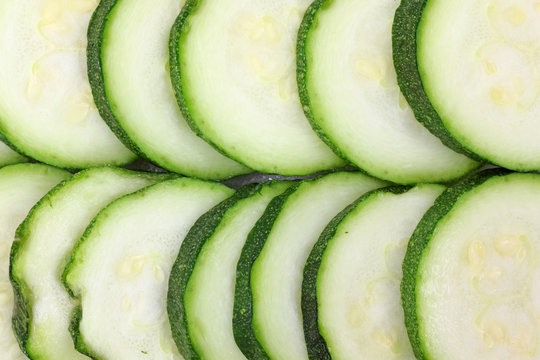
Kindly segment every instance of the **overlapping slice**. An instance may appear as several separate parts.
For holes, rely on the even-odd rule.
[[[219,153],[203,140],[195,135],[183,118],[176,102],[170,80],[168,43],[170,30],[184,2],[176,0],[159,1],[147,0],[124,1],[112,0],[101,1],[90,23],[89,32],[88,57],[89,78],[100,113],[119,137],[131,148],[162,167],[172,171],[201,178],[222,179],[250,172],[250,170]]]
[[[270,2],[259,0],[189,0],[183,9],[171,33],[171,74],[177,97],[185,118],[205,138],[231,157],[252,168],[265,173],[278,173],[284,175],[304,175],[340,166],[344,164],[312,131],[302,111],[295,82],[295,52],[296,36],[302,15],[309,4],[309,0],[282,0]]]
[[[0,167],[3,166],[19,163],[27,162],[28,160],[27,158],[21,155],[12,149],[4,143],[5,142],[0,141]]]
[[[53,187],[58,183],[70,177],[70,173],[50,166],[38,164],[18,164],[0,168],[0,303],[0,352],[2,359],[11,360],[27,359],[19,347],[12,329],[11,318],[14,307],[14,300],[13,291],[9,279],[9,266],[10,250],[17,227],[24,219],[34,204]]]
[[[0,63],[0,129],[10,143],[24,154],[47,163],[70,168],[80,168],[108,164],[126,164],[136,157],[125,148],[109,129],[100,117],[94,104],[86,73],[86,32],[90,16],[97,5],[97,0],[35,0],[29,1],[7,0],[0,3],[0,47],[2,53]]]
[[[327,175],[314,180],[306,181],[273,200],[253,229],[245,245],[238,263],[235,296],[233,328],[237,343],[248,359],[274,359],[289,358],[300,359],[307,358],[307,352],[302,326],[302,319],[300,299],[303,268],[312,247],[327,223],[339,212],[363,193],[383,185],[384,183],[359,173],[340,172]]]
[[[78,173],[70,179],[47,194],[33,209],[18,229],[12,250],[11,267],[11,279],[17,291],[14,318],[14,328],[19,341],[25,352],[32,359],[89,359],[75,350],[69,331],[72,312],[75,305],[63,286],[61,276],[67,261],[76,243],[96,214],[109,203],[117,198],[171,177],[169,174],[155,174],[135,172],[116,168],[95,168]]]
[[[169,274],[181,244],[189,229],[201,215],[233,193],[232,189],[220,184],[185,178],[162,182],[116,200],[98,214],[77,245],[64,273],[65,282],[74,295],[80,298],[81,304],[75,313],[71,329],[78,350],[97,359],[181,359],[173,340],[166,312],[166,297]]]
[[[311,5],[305,16],[299,33],[297,58],[300,95],[307,116],[314,128],[326,142],[354,164],[377,177],[404,184],[423,182],[440,182],[458,178],[478,166],[476,162],[444,146],[441,141],[418,123],[400,91],[392,64],[391,25],[398,2],[390,0],[318,0]]]

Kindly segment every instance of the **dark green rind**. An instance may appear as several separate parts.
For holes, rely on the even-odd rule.
[[[87,46],[87,68],[88,76],[94,100],[100,115],[112,131],[123,144],[140,157],[147,158],[136,144],[132,141],[116,119],[114,115],[106,94],[101,58],[101,51],[104,31],[110,14],[115,6],[120,0],[101,0],[91,18],[88,29],[87,37],[88,41]]]
[[[369,198],[385,193],[392,193],[398,195],[408,191],[412,188],[408,186],[392,186],[384,188],[373,190],[361,196],[332,219],[323,231],[311,251],[303,271],[302,293],[301,304],[303,319],[304,334],[308,352],[309,359],[314,360],[332,360],[326,343],[319,331],[318,322],[317,285],[317,276],[321,263],[324,252],[338,229],[340,224],[348,214]]]
[[[485,161],[480,157],[466,148],[454,138],[446,128],[440,117],[431,103],[423,87],[421,77],[418,69],[417,56],[417,31],[421,18],[423,10],[428,0],[402,0],[396,11],[392,28],[392,48],[394,65],[397,75],[398,84],[404,96],[411,107],[417,120],[434,135],[438,137],[442,143],[457,152],[467,156],[472,159],[478,161]]]
[[[17,261],[18,255],[22,250],[24,246],[25,239],[28,238],[31,225],[34,214],[43,206],[50,206],[55,195],[63,188],[66,183],[76,182],[86,177],[88,172],[96,171],[96,169],[88,169],[80,172],[61,182],[52,189],[41,199],[35,204],[26,217],[16,230],[15,238],[11,249],[9,274],[11,283],[14,290],[14,301],[15,305],[12,320],[12,324],[15,336],[19,343],[20,347],[27,357],[33,358],[33,354],[28,351],[27,346],[27,342],[29,338],[30,326],[33,317],[32,310],[32,305],[35,301],[35,296],[24,280],[19,277],[12,268]],[[163,173],[147,173],[137,172],[120,168],[112,168],[116,171],[126,174],[156,178],[162,181],[179,177],[175,174]]]
[[[79,305],[74,308],[72,315],[72,319],[69,327],[69,331],[73,340],[74,345],[76,350],[81,353],[91,358],[92,359],[96,360],[99,358],[91,354],[89,349],[86,345],[82,336],[79,331],[79,326],[82,319],[82,307]]]
[[[278,217],[282,207],[288,198],[300,185],[300,182],[290,187],[283,193],[272,200],[267,207],[261,217],[250,232],[241,253],[238,263],[236,273],[236,281],[233,312],[233,332],[236,343],[245,356],[251,360],[269,360],[268,356],[258,341],[255,335],[252,324],[252,293],[250,284],[251,270],[253,264],[260,253],[277,217]]]
[[[436,229],[438,224],[452,209],[455,203],[465,194],[472,189],[493,177],[500,176],[504,176],[510,173],[508,170],[498,168],[483,171],[475,174],[465,179],[461,182],[445,190],[436,200],[434,204],[425,214],[417,226],[410,239],[405,256],[403,264],[403,276],[401,284],[401,298],[404,311],[405,323],[409,339],[415,355],[418,360],[425,360],[430,358],[426,356],[419,334],[419,327],[416,309],[416,282],[418,275],[418,267],[422,257],[423,252],[427,247]]]
[[[184,298],[185,290],[199,254],[206,240],[212,236],[223,218],[226,212],[239,201],[255,194],[259,191],[262,185],[250,184],[241,188],[231,197],[225,200],[200,217],[195,223],[188,233],[183,241],[177,258],[173,266],[169,280],[169,284],[167,298],[167,307],[169,319],[173,337],[179,351],[186,360],[195,359],[200,359],[200,358],[193,346],[189,335],[187,319],[185,311]]]

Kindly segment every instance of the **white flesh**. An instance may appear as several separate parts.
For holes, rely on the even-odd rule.
[[[314,27],[307,38],[307,88],[315,120],[326,134],[350,161],[375,176],[399,183],[436,182],[446,181],[457,178],[476,167],[477,163],[447,148],[415,119],[413,112],[400,92],[392,60],[392,45],[391,30],[394,14],[399,2],[394,0],[337,0],[317,12]]]
[[[295,79],[295,56],[296,36],[302,15],[312,0],[279,0],[270,2],[262,0],[207,0],[201,2],[195,13],[189,19],[189,30],[180,51],[183,89],[192,118],[205,137],[231,156],[252,168],[262,172],[289,175],[301,175],[339,166],[344,164],[314,133],[305,117],[299,100]]]
[[[5,0],[0,3],[0,46],[3,50],[0,61],[0,127],[8,140],[27,155],[39,160],[64,167],[80,168],[105,164],[124,164],[135,158],[117,139],[100,117],[94,104],[86,70],[86,31],[90,17],[97,4],[97,0]]]
[[[429,0],[419,28],[418,49],[418,60],[424,86],[431,101],[441,116],[445,125],[455,137],[470,149],[494,163],[516,170],[540,170],[540,143],[537,136],[540,120],[540,2],[533,0],[480,0],[476,1],[460,0],[451,1]]]
[[[307,359],[307,351],[304,337],[301,307],[301,292],[304,266],[313,246],[329,221],[348,205],[364,193],[384,185],[384,183],[359,173],[334,173],[317,180],[304,183],[286,200],[258,258],[253,265],[251,272],[251,284],[253,295],[253,327],[257,338],[271,359]]]
[[[13,292],[9,277],[10,250],[17,227],[22,222],[33,205],[55,185],[71,175],[67,172],[46,165],[30,164],[20,164],[10,166],[0,169],[0,301],[0,352],[2,360],[20,360],[27,359],[21,350],[13,333],[11,320],[14,306],[14,299]]]
[[[185,178],[155,184],[142,191],[119,199],[101,212],[87,237],[76,251],[73,266],[67,277],[67,283],[81,301],[83,315],[79,330],[86,346],[98,359],[133,360],[182,359],[177,350],[171,334],[166,308],[168,278],[183,239],[198,217],[233,193],[231,189],[219,184]]]
[[[339,360],[350,359],[381,359],[396,360],[415,359],[407,337],[400,300],[400,283],[402,275],[402,264],[408,241],[416,226],[424,214],[444,188],[437,185],[421,185],[403,194],[381,193],[366,199],[342,220],[334,237],[330,240],[324,253],[317,277],[317,292],[319,328],[328,346],[332,359]]]

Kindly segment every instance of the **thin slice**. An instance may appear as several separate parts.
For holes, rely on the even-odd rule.
[[[65,282],[74,295],[80,298],[81,304],[74,316],[71,330],[78,350],[96,359],[136,360],[141,359],[182,359],[175,346],[166,314],[166,294],[169,275],[185,235],[198,218],[212,207],[233,194],[233,190],[220,184],[185,178],[162,182],[116,200],[98,214],[77,245],[64,273]]]
[[[168,311],[174,339],[180,351],[186,359],[213,359],[242,360],[246,359],[235,342],[231,326],[232,322],[236,267],[243,246],[251,229],[262,214],[270,201],[294,183],[282,181],[256,185],[248,185],[238,190],[236,194],[212,209],[197,221],[184,240],[171,274],[168,296]]]
[[[392,63],[391,26],[395,11],[399,3],[393,0],[337,0],[333,1],[319,0],[313,3],[306,13],[298,36],[297,73],[301,99],[306,115],[321,138],[351,162],[374,176],[402,184],[425,182],[443,182],[458,178],[478,166],[476,162],[444,146],[441,141],[416,121],[413,113],[400,92]]]
[[[15,164],[0,169],[0,291],[0,352],[2,360],[22,360],[27,358],[19,347],[17,340],[12,330],[11,318],[14,307],[14,297],[9,278],[9,255],[17,226],[23,221],[34,204],[53,187],[58,183],[70,177],[70,173],[50,166],[38,164]]]
[[[66,291],[62,283],[61,275],[75,244],[91,221],[102,208],[117,198],[171,177],[171,175],[134,172],[122,169],[106,167],[87,170],[77,174],[48,193],[33,209],[17,231],[12,249],[11,270],[10,276],[16,290],[16,306],[14,316],[14,326],[19,342],[30,359],[89,359],[75,350],[69,331],[70,320],[75,305]]]
[[[19,163],[27,162],[28,160],[27,158],[22,155],[21,155],[12,149],[10,147],[0,140],[0,167]]]
[[[10,143],[23,154],[47,163],[67,168],[81,168],[109,164],[125,164],[135,159],[134,155],[124,147],[101,119],[94,104],[86,72],[86,32],[91,14],[97,5],[97,0],[33,0],[27,1],[8,0],[0,2],[0,46],[3,50],[0,63],[0,130]]]
[[[304,175],[340,166],[344,164],[313,132],[302,111],[295,84],[295,48],[296,36],[303,12],[308,7],[310,0],[281,0],[269,2],[262,0],[188,0],[173,28],[171,35],[171,74],[178,101],[185,118],[199,134],[231,157],[252,168],[265,173],[278,173],[284,175]]]
[[[105,0],[100,2],[89,27],[88,63],[90,81],[100,113],[120,139],[124,141],[128,146],[160,166],[171,171],[201,178],[222,179],[250,172],[250,170],[219,153],[212,147],[194,134],[182,116],[175,99],[168,68],[169,55],[168,48],[169,32],[185,1],[174,0],[141,0],[131,1]]]
[[[501,170],[485,171],[449,189],[440,197],[421,222],[411,240],[403,267],[404,272],[402,294],[406,325],[417,359],[476,359],[480,360],[525,359],[540,359],[540,286],[540,174],[507,173]]]
[[[341,172],[327,175],[314,180],[307,181],[273,200],[251,233],[243,250],[238,264],[233,327],[238,344],[248,359],[307,359],[307,352],[302,325],[301,296],[302,271],[312,247],[327,223],[344,208],[364,193],[384,185],[382,181],[377,180],[360,173]]]
[[[312,359],[414,359],[414,354],[408,341],[403,319],[403,311],[400,304],[399,287],[402,276],[401,266],[409,238],[423,215],[445,188],[438,185],[419,185],[411,189],[407,187],[391,187],[375,191],[361,198],[333,220],[325,230],[311,253],[305,269],[302,303],[308,348]]]

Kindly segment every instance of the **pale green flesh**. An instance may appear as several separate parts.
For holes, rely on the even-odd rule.
[[[28,352],[35,358],[44,359],[89,359],[74,349],[72,338],[68,330],[74,305],[61,280],[62,272],[77,240],[79,239],[90,222],[99,211],[109,203],[119,197],[153,184],[163,179],[157,176],[148,176],[119,169],[107,168],[97,168],[80,173],[60,187],[42,203],[34,209],[24,228],[22,242],[13,263],[13,275],[31,291],[31,321],[29,325],[29,334],[26,347]]]
[[[499,165],[516,170],[540,170],[540,143],[536,136],[540,121],[540,4],[535,0],[485,0],[473,1],[461,0],[451,1],[429,0],[420,23],[418,38],[418,62],[423,84],[430,100],[440,115],[445,126],[458,141],[479,155]]]
[[[198,217],[233,193],[232,189],[219,184],[183,178],[163,182],[117,200],[102,211],[74,254],[74,259],[66,278],[67,284],[81,300],[82,314],[79,330],[83,340],[90,352],[100,359],[130,360],[141,359],[181,359],[172,338],[166,310],[166,298],[168,279],[172,266],[184,237]]]
[[[435,182],[447,181],[461,176],[476,167],[477,163],[447,148],[415,119],[413,112],[400,92],[392,62],[391,28],[395,10],[400,1],[388,0],[336,0],[316,13],[312,28],[307,35],[306,48],[307,73],[306,84],[314,120],[335,145],[352,162],[372,175],[398,183]]]
[[[33,205],[55,185],[70,176],[68,172],[45,165],[31,164],[19,164],[5,167],[0,170],[0,294],[0,352],[2,360],[20,360],[27,359],[20,349],[12,330],[11,321],[14,304],[13,292],[9,278],[9,266],[10,250],[17,227],[23,220]]]
[[[444,188],[437,185],[420,185],[404,193],[397,195],[389,192],[377,194],[367,198],[345,217],[339,225],[335,235],[329,242],[323,256],[317,278],[317,293],[319,329],[327,344],[332,358],[336,360],[349,359],[415,359],[407,337],[400,300],[400,283],[402,275],[401,267],[408,241],[418,222]]]
[[[343,161],[336,156],[313,132],[304,116],[297,92],[295,80],[295,55],[296,35],[303,14],[311,0],[282,0],[269,2],[262,0],[206,0],[200,2],[195,12],[188,19],[189,32],[181,38],[180,53],[182,80],[182,89],[192,120],[205,137],[232,157],[252,168],[262,172],[289,175],[303,175],[343,165]]]
[[[0,142],[0,167],[13,164],[27,162],[28,160],[27,158],[23,156],[11,149],[11,148],[1,141]]]
[[[129,136],[148,157],[157,164],[172,171],[195,177],[221,179],[250,172],[250,170],[219,153],[215,149],[193,133],[181,115],[172,88],[168,66],[169,57],[168,44],[169,32],[185,1],[171,0],[139,0],[133,1],[119,0],[108,17],[103,36],[103,46],[101,50],[102,67],[107,97],[117,120]]]
[[[313,246],[329,221],[348,205],[364,193],[384,185],[384,183],[359,173],[334,173],[313,181],[303,183],[285,202],[259,256],[253,265],[251,272],[251,286],[253,294],[253,328],[258,340],[271,359],[307,359],[307,351],[304,338],[301,308],[301,288],[304,265]]]
[[[491,179],[461,197],[446,216],[440,221],[420,261],[416,286],[416,308],[421,343],[426,359],[476,359],[481,360],[540,359],[540,226],[538,220],[540,213],[540,177],[535,174],[513,174]]]
[[[235,342],[232,329],[232,323],[236,269],[237,263],[244,244],[250,231],[264,211],[270,201],[289,187],[291,183],[279,182],[263,187],[260,192],[235,204],[233,208],[229,209],[212,237],[208,239],[203,247],[195,265],[187,286],[184,300],[185,304],[189,335],[194,347],[201,358],[210,360],[214,359],[241,360],[246,359]]]
[[[97,4],[97,0],[35,0],[29,1],[7,0],[0,3],[0,48],[5,49],[4,56],[0,57],[0,66],[3,70],[0,74],[0,128],[8,140],[28,156],[59,166],[80,168],[108,164],[125,164],[136,157],[124,147],[104,123],[94,105],[86,70],[86,31],[90,17]]]

